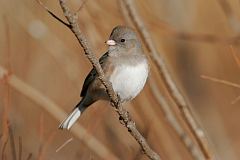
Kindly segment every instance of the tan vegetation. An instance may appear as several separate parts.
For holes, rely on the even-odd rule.
[[[236,0],[199,1],[159,1],[155,0],[147,1],[135,1],[137,10],[140,18],[146,27],[156,48],[156,53],[163,58],[174,83],[179,90],[184,102],[175,98],[164,77],[159,73],[160,69],[152,55],[151,68],[151,74],[147,85],[142,93],[134,100],[123,107],[129,111],[138,129],[152,149],[158,153],[163,160],[213,159],[214,155],[219,159],[237,160],[240,156],[239,147],[239,100],[239,72],[240,52],[238,47],[240,22],[239,11],[240,2]],[[118,120],[118,116],[108,102],[98,102],[87,110],[70,132],[57,130],[58,124],[79,100],[79,94],[83,81],[91,66],[73,35],[67,28],[52,17],[35,1],[21,1],[11,0],[7,2],[2,0],[0,13],[1,17],[0,30],[0,113],[2,121],[0,127],[0,153],[1,159],[60,159],[149,159],[142,152],[140,147]],[[106,50],[104,43],[113,27],[119,24],[131,25],[137,27],[133,17],[127,15],[130,11],[119,1],[102,0],[98,1],[86,0],[88,1],[72,0],[67,2],[72,11],[78,11],[78,22],[81,30],[89,40],[91,49],[100,57]],[[43,1],[46,6],[58,16],[66,22],[58,1]],[[150,59],[153,49],[146,45],[146,53]],[[200,125],[192,123],[191,114]],[[201,137],[208,136],[208,142]],[[141,35],[141,28],[137,29]]]

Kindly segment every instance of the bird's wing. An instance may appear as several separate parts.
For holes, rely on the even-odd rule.
[[[94,67],[89,73],[86,78],[83,85],[82,90],[80,94],[81,97],[84,97],[86,95],[89,85],[93,82],[97,75],[97,72]],[[104,62],[105,62],[108,56],[108,52],[106,52],[99,60],[100,65],[102,66]]]

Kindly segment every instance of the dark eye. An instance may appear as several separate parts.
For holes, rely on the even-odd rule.
[[[121,39],[121,42],[125,42],[125,39]]]

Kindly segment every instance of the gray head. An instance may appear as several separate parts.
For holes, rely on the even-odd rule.
[[[131,54],[135,54],[142,53],[142,51],[141,44],[136,34],[133,29],[130,28],[125,26],[116,26],[112,31],[108,41],[106,42],[109,46],[109,53],[113,55],[122,54],[120,55]]]

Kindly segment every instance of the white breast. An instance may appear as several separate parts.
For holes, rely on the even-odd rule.
[[[125,101],[130,100],[137,96],[138,94],[143,88],[146,82],[146,80],[148,76],[148,65],[146,61],[142,62],[135,66],[129,65],[128,66],[124,65],[119,66],[114,69],[113,73],[110,78],[110,82],[112,83],[114,91],[119,95],[122,101]]]

